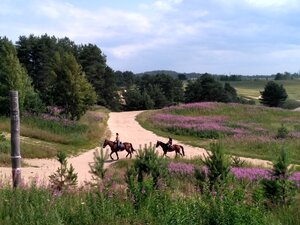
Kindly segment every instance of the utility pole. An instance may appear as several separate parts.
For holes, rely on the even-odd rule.
[[[18,92],[16,91],[10,91],[10,107],[11,127],[11,154],[12,170],[12,174],[13,188],[17,188],[21,182],[21,164],[20,143],[20,122],[19,109]]]

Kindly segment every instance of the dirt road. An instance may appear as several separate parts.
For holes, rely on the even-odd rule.
[[[111,140],[115,140],[115,135],[118,131],[121,141],[131,142],[136,150],[140,146],[149,145],[150,143],[155,144],[157,140],[167,142],[167,138],[160,137],[151,132],[144,129],[138,124],[135,118],[141,111],[132,111],[128,112],[113,112],[109,114],[108,128],[111,132]],[[55,159],[29,159],[24,161],[31,166],[22,168],[21,173],[25,181],[37,176],[40,180],[48,181],[48,176],[55,172],[59,165]],[[99,148],[102,143],[99,143],[99,146],[94,146],[96,147],[80,155],[68,159],[68,162],[72,164],[78,174],[78,183],[83,185],[84,181],[89,181],[91,178],[89,163],[93,161],[93,154],[95,150]],[[183,145],[187,159],[196,156],[201,156],[207,152],[203,149],[185,145],[175,140],[172,142]],[[2,167],[0,170],[0,178],[6,178],[10,179],[11,175],[11,168]],[[258,165],[268,166],[269,162],[264,160],[241,158],[252,163]],[[119,158],[125,158],[126,152],[119,153]],[[176,153],[168,153],[168,156],[174,157]],[[110,165],[112,162],[108,160],[106,167]],[[162,151],[159,146],[158,150],[161,155]],[[116,158],[115,153],[112,157]],[[105,148],[109,150],[109,147]]]

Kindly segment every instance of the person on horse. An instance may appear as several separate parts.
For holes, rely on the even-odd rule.
[[[169,149],[172,147],[172,138],[170,136],[169,139],[167,143],[166,143]]]
[[[117,145],[117,149],[118,151],[121,146],[120,138],[118,133],[116,133],[116,140],[115,141]]]

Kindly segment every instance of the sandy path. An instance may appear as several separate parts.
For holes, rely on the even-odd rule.
[[[121,141],[131,142],[136,150],[141,146],[143,147],[145,144],[149,145],[150,143],[155,144],[157,140],[167,142],[167,139],[156,135],[153,132],[143,129],[134,118],[142,111],[132,111],[128,112],[113,112],[109,114],[108,127],[112,134],[111,140],[115,139],[115,133],[119,133]],[[24,161],[31,166],[22,168],[21,173],[22,177],[26,180],[37,176],[41,180],[48,181],[48,176],[55,172],[59,165],[55,159],[29,159]],[[83,185],[84,181],[89,181],[91,178],[89,163],[93,161],[93,152],[100,147],[96,147],[78,156],[72,157],[68,159],[68,162],[72,164],[78,174],[78,183]],[[187,159],[197,156],[201,156],[207,152],[204,149],[185,145],[175,140],[172,143],[183,145]],[[268,166],[270,162],[263,160],[255,159],[241,158],[254,164],[259,165]],[[2,177],[11,178],[11,168],[0,167],[0,178]],[[125,158],[126,153],[125,151],[118,154],[120,158]],[[168,153],[168,156],[174,157],[176,153]],[[105,166],[109,166],[112,162],[108,161]],[[161,155],[162,153],[161,149],[159,146],[158,150]],[[114,153],[113,156],[116,160],[116,156]],[[111,150],[107,147],[105,148]]]

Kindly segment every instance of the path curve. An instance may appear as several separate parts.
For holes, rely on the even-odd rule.
[[[138,114],[143,111],[130,111],[128,112],[113,112],[109,113],[108,128],[112,135],[111,140],[115,139],[115,135],[118,131],[120,135],[121,141],[131,142],[136,150],[141,146],[142,147],[146,144],[149,146],[151,142],[153,146],[157,140],[167,142],[166,138],[158,136],[152,132],[144,129],[139,124],[135,119]],[[48,177],[56,171],[59,165],[56,159],[25,159],[24,161],[30,166],[21,168],[21,176],[26,182],[32,178],[37,177],[41,180],[48,181]],[[90,181],[91,177],[89,163],[93,161],[93,154],[98,147],[103,144],[99,142],[99,146],[75,157],[68,158],[68,162],[72,164],[78,174],[78,179],[79,185],[84,184],[84,181]],[[207,155],[205,149],[186,145],[173,139],[173,143],[183,145],[187,159],[197,156]],[[11,168],[5,167],[0,167],[0,178],[7,178],[11,179]],[[269,166],[271,162],[257,159],[241,158],[256,165]],[[118,153],[120,158],[125,158],[126,151]],[[168,153],[168,156],[174,157],[176,153]],[[114,162],[108,161],[105,166],[107,167]],[[157,151],[162,154],[160,146]],[[115,153],[112,157],[116,158]],[[108,146],[106,149],[110,150]]]

